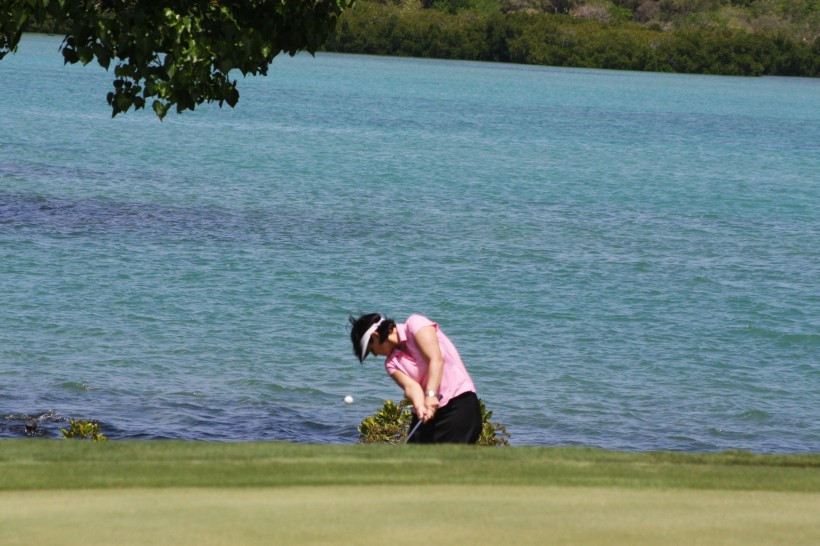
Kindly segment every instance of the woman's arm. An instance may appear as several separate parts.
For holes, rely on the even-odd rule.
[[[422,420],[426,422],[430,418],[427,418],[427,409],[425,405],[425,400],[423,391],[421,385],[406,374],[398,370],[389,375],[403,390],[406,397],[415,408],[417,416]]]
[[[436,396],[439,392],[442,376],[444,362],[439,344],[435,326],[429,325],[421,328],[416,332],[414,338],[416,345],[427,361],[428,365],[427,383],[424,387],[424,403],[428,411],[429,418],[433,417],[439,405],[439,398]],[[434,396],[426,396],[431,390]]]

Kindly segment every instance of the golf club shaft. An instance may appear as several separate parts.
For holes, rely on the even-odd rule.
[[[413,435],[423,422],[420,418],[417,423],[405,439],[404,444],[408,443],[408,442]]]

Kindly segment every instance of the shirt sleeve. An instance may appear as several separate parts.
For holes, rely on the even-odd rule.
[[[397,360],[394,356],[392,356],[385,360],[385,369],[388,375],[392,376],[393,373],[398,369]]]
[[[416,380],[418,375],[417,364],[410,356],[400,351],[395,351],[385,362],[385,369],[390,376],[397,371],[401,372]]]
[[[406,329],[408,336],[413,338],[414,341],[416,333],[421,329],[427,326],[433,326],[437,328],[438,324],[423,316],[418,314],[413,314],[406,320]]]

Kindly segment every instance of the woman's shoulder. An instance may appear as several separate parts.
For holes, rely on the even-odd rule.
[[[414,333],[426,326],[437,326],[437,323],[433,322],[428,318],[420,314],[411,314],[406,320],[405,324],[407,329],[412,333]]]

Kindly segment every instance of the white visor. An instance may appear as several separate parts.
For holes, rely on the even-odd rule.
[[[384,317],[377,322],[373,324],[363,335],[360,342],[361,354],[360,360],[363,361],[366,355],[369,342],[371,336],[376,330],[381,323],[384,322]]]

